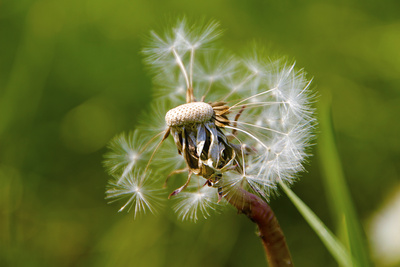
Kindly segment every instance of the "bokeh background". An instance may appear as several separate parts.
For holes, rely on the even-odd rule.
[[[266,266],[263,249],[255,233],[255,226],[243,215],[238,215],[233,208],[226,208],[211,218],[194,223],[178,221],[169,204],[157,216],[149,215],[134,221],[133,214],[117,213],[121,203],[107,205],[104,192],[108,177],[101,165],[106,144],[115,134],[133,129],[141,113],[148,108],[152,97],[151,77],[146,71],[140,53],[144,39],[150,30],[183,15],[193,18],[219,19],[225,31],[221,41],[229,50],[240,52],[254,40],[270,48],[275,53],[294,58],[314,79],[314,85],[320,96],[319,110],[331,111],[325,124],[319,131],[322,139],[331,125],[339,159],[335,168],[344,176],[372,264],[378,266],[399,266],[400,199],[394,204],[400,189],[400,1],[328,1],[212,0],[194,1],[114,0],[0,0],[0,266]],[[284,194],[270,202],[284,230],[296,266],[338,266],[334,259]],[[307,170],[293,189],[333,231],[340,236],[340,220],[334,210],[337,197],[331,195],[325,177],[329,175],[328,158],[324,157],[325,147],[316,146]]]

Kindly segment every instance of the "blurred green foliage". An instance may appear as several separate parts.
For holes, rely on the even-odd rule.
[[[101,165],[106,143],[117,133],[134,128],[139,114],[149,109],[151,98],[151,79],[143,65],[140,53],[144,38],[149,31],[183,14],[191,18],[205,17],[219,20],[226,31],[221,41],[230,49],[239,52],[253,40],[264,44],[277,53],[293,58],[314,77],[314,84],[322,97],[331,96],[332,118],[338,154],[360,224],[366,229],[370,217],[386,199],[387,195],[400,184],[400,74],[400,1],[387,1],[268,1],[214,1],[74,0],[1,0],[0,5],[0,266],[265,266],[263,251],[252,223],[229,207],[219,214],[197,223],[179,222],[168,205],[158,216],[148,215],[134,222],[132,214],[117,214],[118,206],[105,204],[104,189],[108,178]],[[338,266],[332,257],[286,197],[282,196],[270,202],[284,230],[296,266]],[[322,180],[318,149],[307,170],[293,189],[333,231],[339,230],[334,204]]]

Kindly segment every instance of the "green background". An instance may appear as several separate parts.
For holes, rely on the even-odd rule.
[[[240,52],[255,40],[277,53],[293,58],[314,78],[314,85],[319,94],[320,108],[332,111],[331,117],[339,156],[357,215],[364,230],[368,229],[371,217],[400,185],[400,26],[400,1],[237,1],[205,0],[201,1],[101,0],[0,0],[0,266],[265,266],[263,249],[255,233],[255,226],[245,217],[229,207],[207,219],[194,223],[178,221],[168,203],[157,216],[149,215],[133,221],[133,214],[117,213],[119,204],[106,205],[104,190],[108,177],[102,166],[105,145],[115,134],[133,129],[143,111],[149,108],[152,92],[151,77],[144,66],[140,50],[149,31],[185,14],[189,19],[203,18],[219,20],[225,30],[221,43],[230,50]],[[286,196],[282,195],[270,201],[285,233],[296,266],[338,266],[335,261]],[[292,188],[335,233],[340,229],[334,202],[324,178],[323,147],[317,146],[301,180]],[[377,265],[382,264],[372,256]]]

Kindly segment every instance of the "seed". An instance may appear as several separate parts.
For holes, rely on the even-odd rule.
[[[166,113],[165,120],[168,126],[181,126],[196,123],[203,123],[207,121],[211,120],[214,113],[212,106],[206,103],[202,102],[190,102],[192,103],[183,104],[176,107],[170,110]]]

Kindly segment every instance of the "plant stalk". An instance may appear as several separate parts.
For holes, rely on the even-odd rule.
[[[269,205],[259,197],[241,188],[237,188],[234,193],[231,192],[225,195],[225,199],[241,213],[245,214],[252,221],[257,224],[259,232],[258,233],[262,241],[265,251],[267,260],[270,267],[286,267],[293,266],[293,262],[282,230],[274,213]]]

